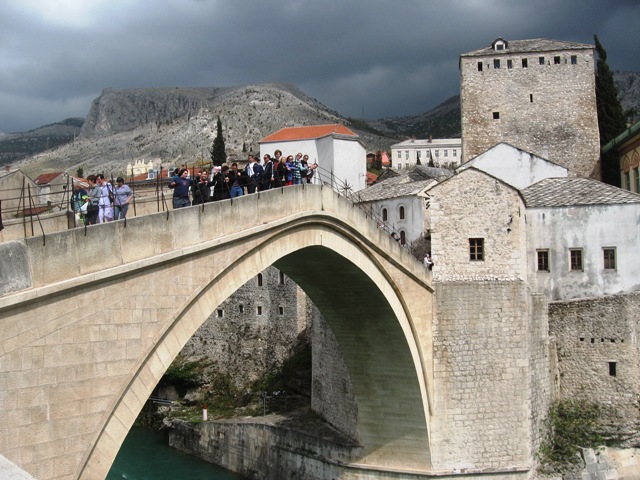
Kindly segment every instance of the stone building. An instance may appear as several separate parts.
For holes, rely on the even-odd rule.
[[[395,169],[410,169],[417,165],[428,165],[432,162],[435,167],[450,166],[455,168],[460,165],[462,160],[462,143],[460,138],[442,139],[409,139],[391,146],[391,153]]]
[[[603,154],[613,150],[617,152],[619,160],[621,187],[627,190],[640,193],[640,122],[637,122],[605,145],[602,149]]]
[[[570,174],[585,177],[599,178],[599,136],[595,90],[594,51],[593,45],[544,39],[516,40],[509,41],[498,37],[490,46],[460,55],[461,89],[462,158],[466,162],[498,143],[504,142],[568,168]]]

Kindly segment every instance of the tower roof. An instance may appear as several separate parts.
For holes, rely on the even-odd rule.
[[[568,50],[578,50],[593,49],[594,45],[572,42],[562,41],[543,38],[520,40],[513,40],[507,41],[503,39],[499,38],[490,45],[481,49],[461,54],[461,57],[471,57],[504,54],[522,53],[543,52],[563,51]],[[497,42],[502,44],[506,47],[501,50],[494,48]]]

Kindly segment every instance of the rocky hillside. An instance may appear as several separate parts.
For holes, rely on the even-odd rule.
[[[636,120],[640,119],[640,72],[636,72],[614,71],[614,81],[619,94],[620,101],[622,106],[625,111],[634,110],[632,118]]]
[[[200,159],[209,159],[217,118],[221,119],[227,152],[230,159],[245,159],[248,152],[258,152],[260,139],[284,127],[316,124],[343,123],[350,125],[348,121],[291,85],[279,84],[266,84],[219,88],[182,88],[106,90],[93,103],[82,128],[79,138],[72,143],[30,158],[17,165],[29,174],[58,170],[66,170],[73,173],[81,166],[85,172],[101,171],[114,175],[124,173],[127,165],[139,159],[166,167],[187,164],[192,165]],[[385,148],[397,140],[377,134],[364,124],[354,128],[359,134],[364,144],[371,149]]]
[[[0,165],[10,164],[16,161],[53,148],[72,142],[80,134],[84,119],[80,118],[69,118],[61,122],[44,126],[27,132],[21,133],[0,134]]]

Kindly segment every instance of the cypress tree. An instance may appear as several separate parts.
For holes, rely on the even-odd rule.
[[[213,142],[211,153],[211,158],[214,165],[219,166],[226,162],[226,154],[225,143],[224,138],[222,132],[222,125],[219,116],[217,120],[216,131],[216,136]]]
[[[594,35],[597,56],[596,81],[596,94],[598,121],[601,147],[606,144],[626,129],[625,115],[619,100],[612,72],[607,63],[607,55],[597,36]],[[601,174],[603,182],[616,186],[620,186],[620,171],[618,154],[615,150],[611,150],[605,154],[601,154]]]

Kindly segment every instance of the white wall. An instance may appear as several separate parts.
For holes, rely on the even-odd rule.
[[[640,205],[635,204],[542,208],[527,209],[528,247],[527,256],[532,287],[539,293],[545,293],[550,300],[567,299],[606,295],[636,290],[640,290],[640,255],[638,251],[640,235]],[[569,249],[582,248],[584,271],[571,271]],[[616,247],[616,270],[604,270],[603,257],[603,247]],[[549,249],[550,272],[537,272],[537,249]]]
[[[313,183],[318,183],[320,179],[330,182],[329,171],[342,182],[348,182],[352,187],[353,191],[357,191],[366,187],[366,151],[360,142],[356,140],[335,139],[331,135],[318,139],[266,143],[260,145],[260,159],[267,153],[273,157],[275,150],[280,149],[284,156],[294,155],[299,152],[309,155],[309,164],[318,163],[319,168],[326,170],[316,172]]]
[[[398,232],[402,230],[405,231],[405,238],[408,243],[418,240],[423,234],[427,226],[425,220],[425,199],[419,195],[414,195],[374,201],[370,202],[371,205],[378,218],[382,218],[382,212],[383,208],[387,208],[387,224]],[[400,206],[404,206],[405,210],[405,219],[401,221],[399,213]]]
[[[458,171],[464,170],[472,166],[493,176],[518,189],[523,189],[546,178],[567,177],[567,169],[542,158],[504,143],[500,143],[459,167]]]

